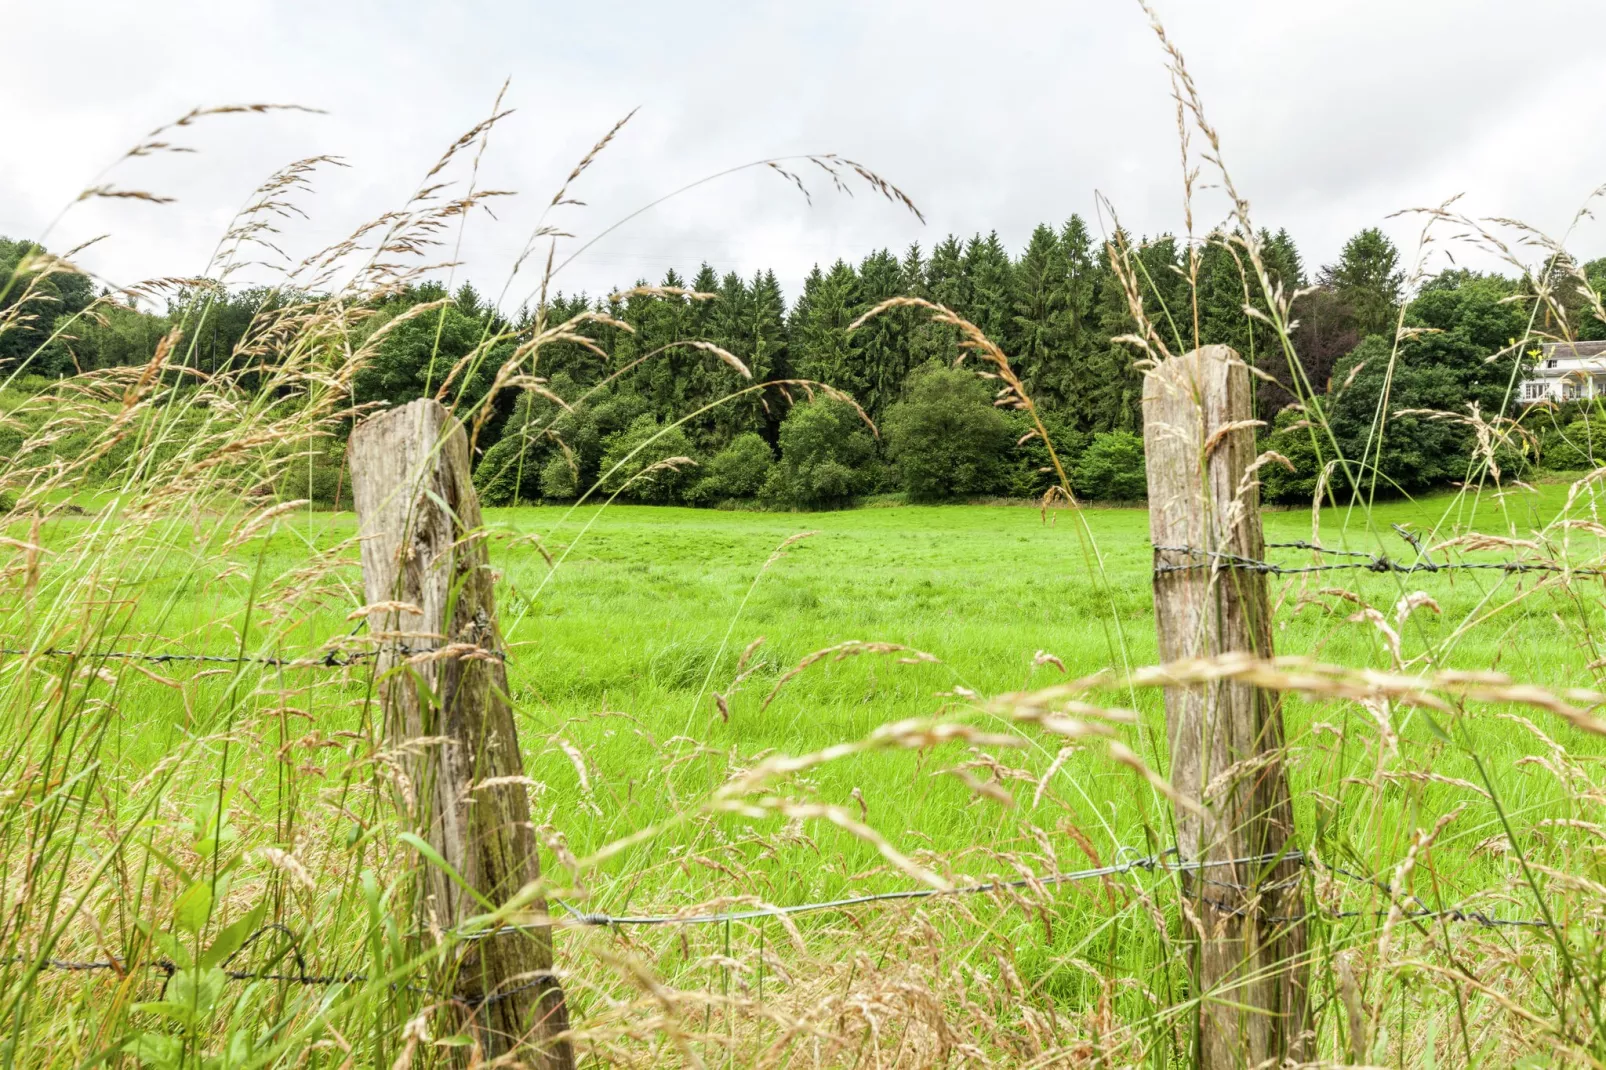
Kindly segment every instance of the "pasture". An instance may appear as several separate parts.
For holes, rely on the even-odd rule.
[[[1009,711],[1009,695],[1108,670],[1113,682],[1088,696],[1136,714],[1112,731],[1150,771],[1167,769],[1160,689],[1123,686],[1122,675],[1155,660],[1146,513],[1142,508],[890,507],[824,513],[747,513],[629,506],[489,510],[485,521],[544,871],[570,911],[658,915],[761,903],[781,906],[918,887],[934,871],[956,884],[1028,878],[1158,853],[1170,841],[1170,803],[1100,739],[1064,740]],[[867,1046],[887,1060],[924,1063],[957,1046],[1008,1063],[1071,1048],[1163,1062],[1164,1040],[1179,1026],[1174,918],[1165,874],[651,931],[559,928],[559,962],[583,1046],[619,1062],[655,1061],[663,1042],[642,1035],[656,1028],[682,1046],[681,1060],[851,1062]],[[81,818],[69,842],[13,827],[8,852],[43,841],[71,856],[76,881],[109,854],[121,859],[63,928],[55,953],[72,959],[138,940],[133,918],[166,913],[207,853],[197,847],[227,834],[237,878],[219,900],[268,903],[277,923],[306,936],[311,972],[372,978],[412,960],[383,945],[385,907],[412,850],[394,838],[371,673],[361,661],[345,668],[100,664],[108,694],[55,727],[69,767],[96,771],[95,805],[64,810]],[[1408,705],[1285,699],[1299,843],[1307,851],[1376,881],[1389,882],[1421,829],[1449,819],[1413,880],[1423,903],[1528,918],[1537,909],[1510,843],[1559,871],[1589,856],[1598,739],[1522,705],[1472,705],[1441,724]],[[361,651],[348,614],[362,603],[352,516],[287,511],[240,539],[240,520],[228,515],[173,518],[144,534],[146,563],[121,579],[94,613],[102,649],[298,657],[335,645]],[[1600,618],[1599,579],[1544,574],[1377,575],[1360,569],[1272,578],[1278,652],[1374,670],[1494,670],[1560,690],[1588,678]],[[1319,518],[1322,545],[1414,558],[1398,523],[1432,544],[1472,530],[1531,540],[1540,528],[1575,561],[1596,556],[1589,532],[1556,524],[1595,516],[1588,487],[1568,506],[1568,485],[1327,510]],[[1404,926],[1395,941],[1489,948],[1498,966],[1469,1001],[1487,1012],[1499,999],[1548,999],[1544,966],[1554,947],[1528,931]],[[1468,1056],[1509,1056],[1533,1040],[1523,1021],[1480,1012],[1480,1029],[1454,1033],[1457,1001],[1426,978],[1417,987],[1373,995],[1416,1037],[1454,1041]],[[134,980],[74,973],[41,976],[48,998],[67,1010],[26,1025],[34,1046],[151,998]],[[1313,900],[1351,917],[1316,923],[1328,950],[1365,948],[1377,938],[1392,899],[1374,887],[1313,878]],[[230,990],[226,1022],[257,1022],[269,1051],[323,996],[291,985]],[[97,513],[53,519],[40,534],[46,550],[66,550],[105,535],[119,504],[104,499]],[[779,756],[803,756],[742,808],[715,804],[723,787]],[[11,691],[50,692],[51,658],[6,663]],[[910,719],[966,726],[953,743],[894,738],[886,730]],[[1313,537],[1310,511],[1267,511],[1267,541]],[[648,964],[678,994],[670,1009],[631,983],[627,960]],[[387,1014],[361,1016],[375,986],[348,988],[377,1052]],[[1328,1017],[1341,997],[1331,976],[1316,980]],[[878,1033],[877,1014],[899,1014],[902,1040]],[[1435,599],[1401,616],[1395,606],[1418,589]],[[1311,561],[1308,550],[1273,551],[1290,566]],[[1388,1019],[1372,1034],[1390,1050]]]

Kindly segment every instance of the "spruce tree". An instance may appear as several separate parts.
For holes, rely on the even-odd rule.
[[[1322,283],[1333,290],[1341,301],[1350,308],[1357,330],[1363,335],[1380,334],[1392,337],[1403,292],[1404,275],[1399,269],[1399,254],[1393,243],[1376,228],[1366,228],[1350,239],[1343,248],[1338,263],[1323,268]]]
[[[805,281],[804,291],[790,323],[791,348],[796,374],[801,378],[823,382],[848,392],[857,400],[866,398],[871,385],[854,359],[847,328],[853,320],[857,302],[858,280],[853,268],[839,259],[828,273],[821,273],[817,265]]]
[[[1047,399],[1038,395],[1045,393],[1056,355],[1065,350],[1063,307],[1067,297],[1067,270],[1058,235],[1048,225],[1039,225],[1034,231],[1024,252],[1013,273],[1013,294],[1011,328],[1004,342],[1007,351],[1033,399],[1043,404]]]
[[[909,370],[910,342],[914,322],[907,309],[892,309],[872,319],[859,328],[852,337],[853,357],[867,388],[858,399],[876,421],[900,395]],[[869,256],[861,263],[858,274],[859,284],[852,317],[856,319],[885,300],[904,294],[906,290],[902,265],[889,251],[883,250]]]

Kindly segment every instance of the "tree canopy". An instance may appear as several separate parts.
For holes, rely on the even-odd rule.
[[[575,498],[592,486],[642,502],[762,501],[776,507],[831,508],[864,494],[898,489],[917,501],[1044,493],[1062,466],[1079,495],[1120,499],[1142,496],[1142,351],[1132,345],[1136,301],[1159,343],[1176,352],[1211,342],[1231,345],[1256,371],[1263,440],[1294,467],[1265,473],[1268,496],[1294,500],[1314,492],[1318,469],[1342,455],[1334,484],[1409,492],[1467,477],[1483,424],[1511,414],[1527,356],[1515,343],[1535,315],[1542,330],[1606,337],[1590,287],[1606,282],[1606,261],[1552,264],[1553,305],[1536,306],[1533,285],[1467,271],[1449,271],[1407,293],[1398,251],[1378,229],[1361,230],[1310,280],[1294,239],[1285,231],[1213,235],[1191,247],[1173,235],[1097,239],[1084,219],[1037,225],[1016,256],[993,231],[814,267],[790,302],[773,272],[721,273],[708,263],[606,299],[556,293],[544,308],[504,313],[466,283],[453,292],[422,282],[367,301],[354,332],[377,343],[350,385],[354,405],[392,405],[435,393],[486,416],[478,430],[476,480],[489,503]],[[164,336],[177,337],[172,363],[203,373],[266,366],[277,342],[261,316],[307,296],[198,282],[172,292],[162,312],[135,309],[28,243],[0,240],[0,373],[53,377],[147,362]],[[996,405],[998,382],[959,348],[960,334],[919,307],[892,307],[859,323],[872,308],[903,295],[942,305],[975,324],[1003,349],[1046,425],[1053,453],[1024,413]],[[574,321],[568,337],[543,346],[520,384],[491,393],[497,370],[534,327]],[[1294,296],[1287,338],[1279,334],[1251,246],[1273,292]],[[753,373],[748,380],[726,356],[733,354]]]

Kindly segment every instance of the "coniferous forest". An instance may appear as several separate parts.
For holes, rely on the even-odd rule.
[[[1245,271],[1242,244],[1217,235],[1193,247],[1173,236],[1105,242],[1074,214],[1063,226],[1039,225],[1016,254],[993,233],[813,268],[798,294],[784,294],[773,272],[722,275],[710,265],[605,297],[556,295],[540,314],[555,324],[592,309],[633,329],[592,321],[577,328],[585,338],[544,347],[534,388],[496,391],[476,444],[476,481],[489,504],[575,499],[588,489],[643,503],[838,508],[869,495],[900,493],[915,501],[1037,497],[1054,482],[1046,449],[1023,413],[993,406],[994,386],[970,364],[955,365],[957,333],[917,307],[894,308],[854,328],[855,321],[886,299],[906,295],[943,305],[976,325],[1001,346],[1039,409],[1077,494],[1089,500],[1133,501],[1145,494],[1141,432],[1142,354],[1121,338],[1134,328],[1127,294],[1111,262],[1112,248],[1129,248],[1151,317],[1178,345],[1227,343],[1258,370],[1257,404],[1264,446],[1289,459],[1264,476],[1270,501],[1309,501],[1326,448],[1314,439],[1301,396],[1320,406],[1338,453],[1362,458],[1385,383],[1391,409],[1516,416],[1515,386],[1531,353],[1517,351],[1534,308],[1522,281],[1457,268],[1408,286],[1398,249],[1375,228],[1355,234],[1332,265],[1307,265],[1287,231],[1259,234],[1260,255],[1274,285],[1293,295],[1295,367],[1268,321],[1255,315],[1264,291]],[[20,389],[79,371],[145,363],[174,324],[190,335],[185,348],[199,373],[252,359],[248,329],[259,312],[296,296],[265,288],[185,287],[170,291],[162,315],[101,300],[87,277],[63,272],[11,290],[3,300],[33,305],[0,340],[0,367]],[[470,402],[491,390],[497,355],[460,366],[492,328],[527,326],[539,312],[521,308],[510,322],[474,289],[423,282],[375,298],[362,330],[389,332],[353,385],[356,405],[398,404],[442,389]],[[1394,415],[1375,466],[1381,492],[1414,492],[1464,477],[1476,429],[1473,421]],[[331,442],[306,492],[328,502],[340,496],[341,442]],[[1581,310],[1568,324],[1538,323],[1539,332],[1590,338],[1606,328]],[[1501,460],[1508,469],[1543,462],[1543,436]],[[0,279],[32,248],[0,239]],[[699,340],[738,357],[753,374],[745,377]],[[1583,265],[1590,280],[1606,275],[1605,260]],[[422,302],[440,306],[391,324]],[[852,399],[836,400],[813,385],[821,383]]]

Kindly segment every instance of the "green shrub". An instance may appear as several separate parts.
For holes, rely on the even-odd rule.
[[[1606,463],[1606,438],[1601,427],[1596,427],[1587,418],[1575,420],[1564,427],[1553,427],[1543,432],[1540,438],[1539,462],[1544,468],[1555,471],[1570,471],[1591,470]]]
[[[1331,461],[1333,449],[1324,431],[1310,425],[1303,410],[1296,406],[1289,406],[1276,415],[1272,432],[1260,444],[1261,449],[1274,451],[1287,459],[1293,466],[1293,471],[1275,461],[1263,467],[1257,472],[1261,482],[1261,497],[1264,502],[1293,503],[1309,502],[1314,494],[1323,458]],[[1318,443],[1322,448],[1320,458],[1313,442],[1313,429]]]
[[[1008,413],[1012,445],[1008,460],[1008,494],[1015,497],[1037,498],[1060,481],[1049,448],[1035,432],[1035,425],[1029,413],[1017,409]],[[1040,413],[1055,454],[1068,476],[1073,472],[1076,462],[1088,446],[1089,436],[1071,425],[1068,415],[1053,411],[1044,411]]]
[[[293,458],[280,475],[275,488],[276,496],[284,500],[307,498],[320,505],[334,505],[338,494],[347,506],[351,506],[351,487],[344,471],[345,459],[344,443],[326,443],[323,448]]]
[[[1145,462],[1142,440],[1125,430],[1096,434],[1077,462],[1072,473],[1073,489],[1083,498],[1094,500],[1135,501],[1144,498],[1147,492]]]
[[[704,468],[705,476],[693,484],[687,493],[688,501],[701,504],[733,499],[757,497],[774,466],[774,456],[769,444],[756,432],[748,432],[738,436],[710,460]]]
[[[891,406],[883,421],[886,449],[904,489],[913,501],[936,501],[1005,490],[1006,461],[1011,441],[1009,418],[992,404],[992,390],[975,373],[932,360],[914,371],[907,382],[904,399]]]
[[[520,396],[499,440],[487,449],[475,468],[474,481],[483,502],[489,505],[505,505],[544,498],[572,499],[596,481],[605,438],[627,428],[646,408],[644,400],[633,395],[601,396],[566,412],[547,398],[529,392]],[[549,386],[559,397],[576,397],[580,390],[566,374],[558,373]],[[571,469],[567,475],[558,475],[559,466]]]
[[[771,470],[760,492],[760,499],[767,507],[816,509],[844,505],[855,495],[872,488],[874,481],[875,444],[857,410],[849,403],[823,398],[793,407],[780,429],[781,463]]]
[[[579,489],[575,464],[570,457],[561,451],[554,451],[548,458],[539,475],[539,491],[543,498],[559,500],[569,500],[578,497]]]
[[[624,430],[611,435],[605,440],[600,465],[601,490],[610,495],[616,493],[627,499],[650,504],[671,504],[680,500],[692,479],[691,445],[680,427],[662,428],[651,414],[640,415]]]

